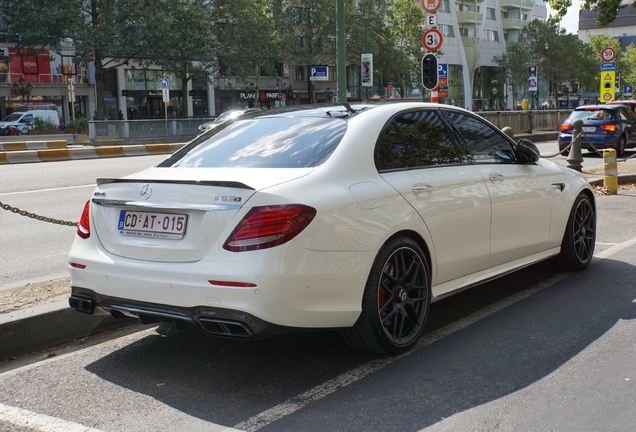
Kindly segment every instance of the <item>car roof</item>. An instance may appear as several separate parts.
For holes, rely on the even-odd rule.
[[[603,109],[616,110],[620,105],[616,104],[611,106],[606,105],[608,104],[605,104],[601,105],[588,105],[580,106],[575,108],[576,111],[588,110],[599,109]]]
[[[636,105],[636,100],[615,100],[617,101],[612,101],[606,103],[609,105]]]

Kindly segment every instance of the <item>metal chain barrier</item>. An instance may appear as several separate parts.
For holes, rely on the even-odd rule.
[[[0,202],[0,207],[5,210],[11,211],[11,212],[37,220],[67,226],[77,227],[78,223],[77,222],[73,222],[62,220],[55,219],[39,215],[22,210],[4,203]]]
[[[564,149],[556,153],[548,155],[541,155],[541,158],[552,158],[561,155],[567,155],[573,143],[573,139]],[[602,157],[604,156],[603,152],[597,149],[590,140],[584,131],[581,131],[581,135],[586,139],[588,143],[591,147],[593,151]],[[636,154],[635,154],[623,160],[617,160],[617,162],[624,162],[631,159],[636,157]]]

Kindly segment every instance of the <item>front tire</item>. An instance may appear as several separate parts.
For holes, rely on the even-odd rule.
[[[555,257],[553,262],[559,270],[578,271],[585,269],[592,260],[595,246],[596,234],[596,219],[595,208],[592,199],[585,193],[581,193],[575,201],[572,207],[562,242],[560,254]]]
[[[615,148],[618,157],[620,157],[624,155],[626,147],[626,138],[625,136],[621,136],[618,142],[614,148]]]
[[[429,314],[431,291],[430,272],[428,262],[420,246],[413,240],[407,237],[400,237],[390,241],[380,250],[372,268],[363,294],[361,315],[353,327],[341,330],[341,336],[352,347],[359,350],[382,354],[396,354],[406,351],[414,345],[421,334]]]

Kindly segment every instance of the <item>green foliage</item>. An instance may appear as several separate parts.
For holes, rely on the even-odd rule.
[[[74,128],[78,131],[88,129],[89,127],[89,122],[88,118],[84,117],[76,117],[74,121],[71,121],[68,125],[68,127]]]
[[[615,21],[619,10],[631,6],[627,3],[623,4],[622,0],[585,0],[581,7],[581,8],[593,11],[597,13],[596,22],[597,26],[601,27],[605,27]],[[547,3],[556,13],[549,18],[554,23],[558,23],[565,15],[572,6],[572,0],[547,0]],[[636,1],[631,5],[636,7]]]
[[[51,122],[47,120],[45,120],[40,117],[35,117],[32,124],[34,129],[38,131],[41,131],[47,129],[57,129],[58,127],[56,124]]]
[[[539,79],[550,84],[549,96],[554,96],[560,84],[567,83],[571,85],[577,83],[585,91],[593,91],[598,88],[600,51],[597,59],[593,59],[593,47],[579,40],[576,35],[566,34],[555,25],[538,20],[534,20],[522,30],[518,42],[510,44],[507,50],[503,55],[494,57],[494,61],[505,70],[509,81],[512,85],[514,101],[519,88],[527,85],[528,66],[537,66]],[[572,67],[564,67],[564,65],[576,65]]]

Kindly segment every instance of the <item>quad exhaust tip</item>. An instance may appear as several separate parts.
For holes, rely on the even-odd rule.
[[[77,311],[89,314],[93,314],[96,306],[94,300],[85,297],[75,296],[71,296],[69,299],[69,306]]]

